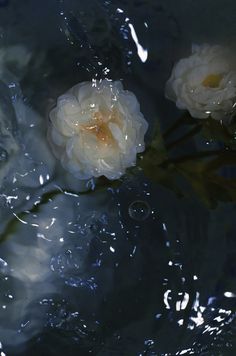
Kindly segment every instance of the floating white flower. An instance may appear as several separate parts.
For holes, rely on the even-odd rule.
[[[88,179],[92,177],[106,176],[109,179],[116,179],[125,173],[126,168],[135,165],[137,153],[144,151],[145,147],[144,142],[144,136],[147,130],[148,125],[140,111],[140,106],[134,94],[128,91],[124,90],[120,81],[113,82],[108,80],[84,82],[74,86],[65,94],[59,97],[57,101],[57,105],[50,113],[49,139],[52,144],[53,151],[55,155],[61,161],[62,166],[79,179]]]
[[[235,106],[236,100],[236,64],[232,57],[232,53],[221,46],[200,45],[193,45],[192,50],[192,54],[187,58],[181,59],[175,66],[172,72],[171,76],[166,85],[166,96],[170,99],[176,102],[177,107],[181,109],[187,109],[194,118],[206,118],[210,116],[215,119],[220,120],[230,116]]]

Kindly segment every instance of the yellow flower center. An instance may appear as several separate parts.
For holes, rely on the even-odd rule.
[[[106,144],[114,145],[117,143],[116,142],[113,136],[109,127],[109,123],[111,122],[116,124],[120,127],[122,126],[122,122],[119,114],[117,110],[113,109],[111,110],[113,111],[102,111],[95,112],[91,121],[88,125],[83,126],[83,129],[88,131],[95,135],[100,142]]]
[[[208,88],[218,88],[220,83],[222,79],[222,75],[220,74],[211,74],[209,75],[202,81],[202,85]]]

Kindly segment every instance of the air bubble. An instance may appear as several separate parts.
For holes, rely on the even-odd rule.
[[[131,203],[128,210],[129,214],[130,217],[135,220],[139,221],[143,221],[147,219],[150,214],[151,210],[149,205],[147,202],[139,200],[138,200]]]

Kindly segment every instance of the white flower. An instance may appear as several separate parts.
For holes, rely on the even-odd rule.
[[[49,139],[52,145],[53,151],[56,157],[60,159],[62,166],[79,179],[87,179],[104,175],[109,179],[116,179],[125,173],[126,168],[135,165],[137,153],[144,151],[145,147],[144,142],[144,136],[147,130],[148,125],[140,111],[140,106],[134,94],[128,91],[124,90],[120,81],[113,82],[108,80],[84,82],[74,86],[65,94],[59,97],[57,101],[57,105],[50,113]]]
[[[231,52],[220,46],[200,45],[202,46],[193,45],[192,50],[192,54],[187,58],[181,59],[175,66],[172,72],[171,76],[166,85],[166,96],[170,99],[176,102],[177,107],[181,109],[187,109],[194,118],[206,118],[210,116],[218,120],[223,119],[230,115],[235,107],[236,99],[236,71],[234,59]]]

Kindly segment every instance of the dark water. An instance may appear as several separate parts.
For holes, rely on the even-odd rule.
[[[236,227],[235,223],[236,205],[232,199],[216,195],[213,206],[208,206],[181,176],[177,177],[178,186],[188,193],[182,195],[172,189],[170,185],[154,182],[142,172],[125,176],[117,187],[113,186],[86,195],[78,193],[86,183],[79,183],[59,167],[52,155],[45,138],[49,111],[55,104],[57,97],[79,82],[108,77],[114,80],[122,80],[125,87],[135,93],[140,102],[142,112],[149,123],[146,141],[150,143],[157,121],[162,133],[181,115],[175,105],[164,97],[164,88],[174,63],[189,52],[192,43],[232,44],[236,39],[235,1],[145,0],[85,1],[9,0],[0,2],[0,61],[7,61],[0,78],[9,88],[2,89],[6,94],[2,100],[3,122],[6,115],[10,121],[12,135],[1,142],[2,149],[9,147],[7,161],[2,150],[0,205],[1,228],[0,261],[0,355],[84,355],[113,356],[232,355],[236,354]],[[221,143],[213,139],[209,141],[199,136],[195,136],[171,152],[171,158],[208,149],[221,149]],[[235,166],[222,168],[222,175],[235,180]],[[5,59],[6,49],[16,45],[23,46],[23,51],[19,48]],[[12,98],[17,118],[14,114],[8,97]],[[172,140],[186,132],[184,126]],[[134,38],[133,28],[139,43]]]

